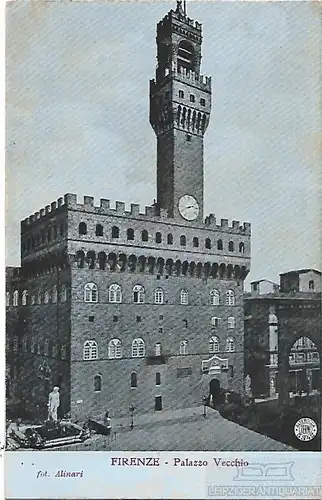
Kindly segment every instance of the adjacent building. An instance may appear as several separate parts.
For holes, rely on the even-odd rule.
[[[101,199],[98,206],[89,195],[80,203],[75,194],[67,194],[21,222],[21,268],[7,270],[7,400],[45,416],[48,392],[55,385],[59,386],[61,395],[60,415],[69,411],[76,418],[102,414],[108,409],[111,416],[127,415],[129,411],[142,412],[190,406],[202,403],[203,396],[226,388],[242,394],[244,382],[244,281],[250,269],[250,224],[222,219],[218,223],[213,214],[204,217],[204,179],[203,140],[209,121],[212,93],[211,78],[201,74],[202,25],[188,17],[179,0],[176,10],[171,10],[157,26],[157,66],[155,78],[150,82],[150,121],[157,138],[157,202],[143,210],[135,203],[127,210],[124,203],[117,201],[113,207],[108,199]]]
[[[272,396],[281,391],[294,394],[309,393],[320,391],[321,383],[320,349],[321,343],[321,272],[313,269],[303,269],[280,274],[280,286],[266,280],[262,280],[252,283],[251,294],[245,294],[245,372],[251,376],[253,393],[255,397],[267,397]],[[281,371],[281,361],[282,357],[284,361]],[[262,283],[265,283],[264,289],[260,288]],[[258,288],[253,286],[259,284]]]

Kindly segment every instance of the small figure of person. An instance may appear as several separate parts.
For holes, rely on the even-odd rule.
[[[57,411],[60,405],[60,402],[59,387],[55,386],[49,395],[48,406],[48,419],[50,420],[57,421]]]
[[[105,426],[108,430],[108,434],[110,434],[111,430],[111,420],[109,416],[109,412],[107,410],[104,417],[104,424]]]
[[[15,422],[10,422],[6,432],[6,436],[8,440],[12,439],[14,440],[20,445],[24,446],[27,442],[26,437],[23,430],[21,426],[21,422],[22,422],[21,418],[17,418]]]

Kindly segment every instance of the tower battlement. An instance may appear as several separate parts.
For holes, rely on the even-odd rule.
[[[157,26],[157,31],[159,35],[163,30],[168,29],[169,25],[180,24],[184,25],[187,28],[193,33],[194,31],[197,36],[201,37],[202,31],[202,24],[188,17],[182,5],[182,1],[178,1],[176,10],[171,9],[165,17],[159,22]]]
[[[241,225],[240,221],[233,220],[230,226],[228,219],[220,219],[220,225],[217,225],[216,218],[214,214],[209,214],[205,219],[205,226],[212,230],[230,232],[236,234],[240,234],[250,236],[251,234],[251,224],[248,222],[243,222]]]
[[[117,200],[113,208],[109,199],[101,198],[98,205],[95,205],[94,197],[85,195],[83,198],[83,203],[79,203],[76,194],[68,193],[62,197],[48,205],[21,221],[21,230],[29,228],[39,221],[47,219],[59,213],[62,209],[102,215],[130,218],[137,218],[144,220],[164,221],[170,224],[173,219],[169,217],[166,209],[159,209],[157,205],[145,206],[142,212],[139,204],[131,203],[129,210],[126,210],[126,203]],[[230,226],[228,219],[220,219],[220,224],[217,224],[215,214],[211,214],[205,218],[204,224],[196,224],[200,227],[207,228],[212,231],[220,231],[243,235],[250,235],[251,229],[251,223],[245,222],[242,224],[238,221],[233,220]]]
[[[115,201],[115,208],[112,207],[109,199],[100,198],[100,205],[94,205],[94,197],[85,195],[83,199],[83,203],[78,203],[77,196],[76,194],[68,193],[62,197],[48,205],[21,221],[21,229],[25,228],[40,220],[45,219],[56,214],[60,209],[64,208],[68,210],[87,212],[95,214],[116,216],[148,218],[164,219],[168,219],[167,209],[158,209],[157,205],[145,206],[143,212],[140,211],[140,205],[138,204],[131,203],[130,210],[126,210],[125,206],[125,202],[119,201]]]
[[[184,68],[177,68],[176,64],[173,62],[171,66],[169,74],[165,75],[156,82],[156,79],[150,79],[150,95],[153,95],[156,90],[158,91],[161,85],[166,85],[173,78],[183,83],[187,83],[207,92],[211,94],[211,77],[209,76],[201,75],[195,71]]]

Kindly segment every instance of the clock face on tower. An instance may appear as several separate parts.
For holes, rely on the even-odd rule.
[[[198,217],[199,211],[199,205],[197,201],[193,196],[187,194],[182,196],[179,200],[179,202],[178,207],[180,215],[185,219],[189,221],[193,221],[194,220]]]

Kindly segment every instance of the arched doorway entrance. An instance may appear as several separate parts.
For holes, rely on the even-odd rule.
[[[292,346],[289,355],[289,376],[288,385],[289,393],[296,394],[300,396],[304,395],[308,395],[312,393],[319,392],[320,366],[320,358],[318,350],[314,342],[307,337],[300,337]]]
[[[214,405],[220,403],[220,398],[221,394],[220,387],[220,381],[216,378],[210,380],[209,386],[210,402],[212,402]]]

